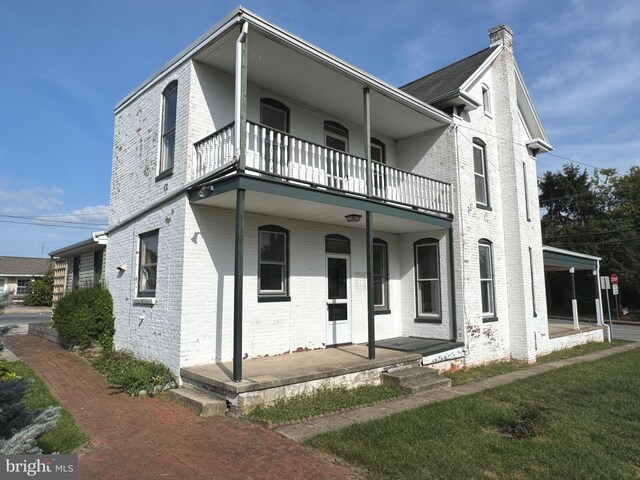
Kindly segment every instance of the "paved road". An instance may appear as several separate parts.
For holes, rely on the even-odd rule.
[[[612,335],[614,339],[619,339],[635,341],[640,341],[640,325],[634,325],[620,324],[612,323]],[[553,318],[549,319],[554,323],[561,323],[572,324],[571,320]],[[595,325],[590,323],[586,323],[586,325]],[[608,319],[607,320],[607,324],[609,324]]]
[[[43,313],[21,313],[17,314],[13,313],[9,313],[0,317],[0,325],[24,325],[30,323],[47,323],[51,321],[51,315]]]

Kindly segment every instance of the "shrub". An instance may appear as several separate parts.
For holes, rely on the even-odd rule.
[[[0,294],[0,316],[2,316],[3,315],[5,310],[12,304],[11,297],[8,293],[2,293],[4,294]]]
[[[75,290],[62,297],[55,306],[52,317],[53,324],[63,340],[71,346],[78,346],[85,347],[90,346],[93,342],[97,342],[106,350],[111,350],[113,343],[114,323],[112,298],[108,290],[100,286]]]
[[[174,379],[170,371],[165,365],[135,358],[132,354],[124,351],[103,351],[102,354],[92,360],[93,367],[105,375],[109,383],[120,388],[129,395],[136,395],[144,390],[149,396],[153,396],[157,391],[163,389],[173,383]]]
[[[44,276],[34,279],[28,283],[26,296],[24,297],[23,304],[29,306],[52,306],[53,294],[54,274],[52,270],[49,270]]]

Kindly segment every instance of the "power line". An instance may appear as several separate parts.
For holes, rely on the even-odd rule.
[[[28,216],[6,215],[0,215],[0,217],[7,218],[19,219],[34,220],[45,222],[54,223],[60,223],[76,225],[87,225],[102,226],[106,226],[106,223],[102,222],[79,222],[75,221],[55,220],[51,220],[37,216]]]
[[[5,220],[0,220],[0,223],[20,224],[44,227],[57,228],[67,228],[76,229],[91,230],[95,230],[95,227],[85,227],[69,225],[47,224],[42,223],[26,222],[15,221]]]
[[[632,228],[634,229],[617,230],[613,230],[597,232],[593,232],[579,233],[566,235],[547,237],[544,237],[549,240],[556,239],[560,239],[579,236],[601,235],[604,234],[622,233],[640,231],[640,228]]]

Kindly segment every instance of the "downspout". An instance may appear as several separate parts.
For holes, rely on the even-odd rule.
[[[459,234],[464,246],[464,231],[463,224],[462,205],[460,193],[460,163],[458,137],[458,125],[454,123],[453,126],[455,159],[456,165],[456,176],[457,212],[459,224]],[[468,345],[466,329],[464,324],[466,320],[465,301],[464,303],[465,293],[465,268],[464,261],[461,261],[460,267],[461,271],[461,294],[460,298],[463,299],[462,304],[463,321],[462,329],[464,345],[464,349],[468,349]],[[452,269],[455,269],[454,258],[453,225],[450,230],[451,238],[450,246],[451,250],[451,260],[450,264]],[[453,331],[456,336],[453,340],[457,341],[457,335],[460,330],[457,324],[458,318],[454,312],[453,319],[456,323]],[[455,283],[451,282],[451,288],[455,289]],[[454,300],[455,296],[453,289],[451,295]],[[456,309],[455,303],[452,308]],[[461,251],[461,260],[463,255]]]
[[[601,320],[601,324],[606,328],[608,340],[610,344],[612,340],[611,327],[604,322],[604,317],[602,303],[602,290],[600,286],[600,261],[596,259],[596,283],[598,294],[598,299],[599,307],[597,312],[597,316],[599,316]]]

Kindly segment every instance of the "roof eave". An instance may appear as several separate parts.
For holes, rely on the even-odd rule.
[[[78,251],[90,247],[98,247],[107,244],[97,240],[92,237],[92,238],[62,248],[51,252],[48,255],[52,258],[58,258],[64,256],[69,256]]]

